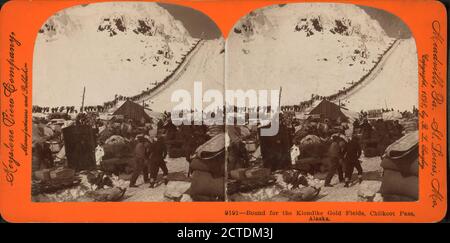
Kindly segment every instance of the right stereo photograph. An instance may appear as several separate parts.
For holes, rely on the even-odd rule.
[[[388,12],[374,8],[350,4],[300,3],[274,5],[252,11],[238,21],[230,32],[225,45],[225,90],[243,90],[246,100],[236,105],[234,110],[245,114],[245,122],[226,126],[226,201],[271,201],[388,202],[418,201],[418,63],[416,43],[407,25],[398,17]],[[269,102],[252,102],[252,95],[270,93],[277,90],[276,100]],[[279,119],[265,120],[252,118],[270,109],[277,114]],[[275,126],[275,133],[267,137],[260,131]]]

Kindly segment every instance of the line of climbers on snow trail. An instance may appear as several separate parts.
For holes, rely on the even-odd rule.
[[[144,92],[143,90],[140,94],[129,97],[118,95],[117,94],[113,101],[106,102],[102,105],[106,110],[111,108],[115,106],[119,101],[123,101],[130,100],[135,102],[143,98],[144,97],[149,95],[156,90],[167,83],[180,68],[185,61],[187,56],[189,56],[198,46],[203,40],[199,39],[188,52],[184,55],[182,57],[181,61],[180,61],[178,66],[167,76],[163,79],[163,81],[157,83],[154,87],[150,88],[147,88]]]
[[[193,46],[182,58],[178,66],[174,69],[172,73],[167,76],[163,81],[158,83],[152,88],[148,88],[144,91],[137,95],[129,97],[118,95],[115,96],[114,100],[106,102],[102,105],[88,106],[80,107],[80,110],[77,110],[75,106],[57,106],[53,107],[33,105],[32,110],[33,113],[66,113],[71,114],[81,112],[103,112],[117,105],[118,101],[123,101],[130,100],[135,102],[150,94],[165,84],[169,79],[173,77],[174,73],[179,70],[188,55],[189,55],[195,50],[202,40],[200,38]]]
[[[330,101],[336,100],[347,94],[363,83],[369,75],[371,75],[373,71],[377,68],[383,58],[392,48],[399,40],[395,39],[390,46],[380,55],[379,59],[370,70],[357,81],[356,82],[352,82],[351,86],[347,88],[345,87],[337,92],[328,96],[312,95],[311,99],[306,101],[300,102],[300,104],[299,105],[287,106],[282,106],[281,109],[283,111],[291,111],[300,112],[305,110],[313,105],[315,101],[319,100],[326,99]]]

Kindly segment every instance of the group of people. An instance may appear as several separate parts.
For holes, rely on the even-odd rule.
[[[64,113],[71,114],[76,113],[74,114],[85,112],[103,112],[106,110],[104,106],[99,105],[95,106],[88,106],[80,107],[79,111],[77,110],[75,106],[62,106],[50,107],[46,107],[36,106],[36,105],[32,107],[32,112],[35,113]]]
[[[294,158],[291,158],[290,150],[293,145],[299,145],[301,139],[308,135],[315,135],[323,141],[321,145],[307,147],[310,149],[318,149],[323,151],[303,151],[303,157],[316,157],[321,159],[323,164],[328,167],[328,171],[325,181],[325,187],[332,187],[331,182],[334,175],[337,174],[340,182],[345,183],[345,187],[350,187],[353,171],[356,169],[358,173],[358,178],[361,183],[362,181],[363,170],[361,164],[360,157],[362,153],[362,146],[357,133],[353,133],[350,139],[343,139],[345,131],[348,127],[339,126],[339,129],[332,126],[330,122],[325,122],[314,125],[307,123],[303,124],[304,131],[300,130],[296,133],[292,130],[292,126],[289,126],[289,120],[281,114],[279,131],[275,136],[267,137],[260,137],[259,140],[261,151],[263,166],[272,170],[271,171],[289,169]],[[300,134],[300,139],[295,136]]]
[[[136,184],[137,179],[142,172],[144,183],[149,183],[151,188],[155,187],[157,180],[157,176],[160,168],[163,173],[163,180],[166,185],[168,182],[168,169],[166,165],[166,161],[164,160],[167,154],[167,149],[164,142],[163,137],[159,132],[156,137],[150,137],[146,135],[137,135],[137,143],[134,150],[135,159],[135,163],[132,175],[130,181],[130,187],[137,187]],[[150,178],[148,177],[150,171]]]
[[[333,177],[337,172],[340,183],[345,183],[344,187],[349,187],[351,182],[352,176],[354,169],[356,169],[358,173],[358,179],[361,184],[362,178],[363,170],[361,166],[361,162],[359,159],[362,153],[361,145],[360,145],[358,137],[355,135],[347,142],[338,136],[333,136],[332,141],[327,152],[327,155],[329,159],[329,166],[327,175],[325,179],[325,187],[332,187],[331,182]]]

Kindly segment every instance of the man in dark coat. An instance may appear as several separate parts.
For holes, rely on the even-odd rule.
[[[289,134],[287,127],[283,123],[281,114],[280,116],[280,120],[278,121],[276,119],[272,122],[280,122],[279,123],[279,129],[277,134],[273,136],[259,136],[261,153],[264,167],[272,170],[270,171],[275,171],[281,169],[286,169],[291,165],[290,149],[292,145],[291,142],[291,134]],[[269,125],[261,126],[258,130],[258,134],[261,134],[260,128],[268,127],[272,124],[267,124]]]
[[[368,119],[364,119],[363,123],[360,126],[361,131],[362,129],[362,137],[366,139],[370,139],[372,134],[373,129],[372,127],[367,120]]]
[[[248,152],[240,134],[240,130],[238,126],[227,126],[227,134],[230,139],[229,146],[227,152],[227,169],[230,171],[235,169],[244,168],[248,167],[249,158],[248,157]]]
[[[53,157],[50,148],[49,144],[45,142],[41,142],[34,145],[33,146],[33,171],[43,169],[48,169],[53,167],[54,165]]]
[[[358,119],[354,119],[356,120],[353,122],[353,129],[359,129],[360,127],[360,123]]]
[[[337,136],[333,136],[332,141],[328,150],[327,155],[329,159],[328,169],[328,173],[325,179],[325,183],[324,186],[327,187],[332,187],[332,185],[330,184],[333,177],[336,172],[337,172],[339,179],[340,182],[344,182],[344,178],[343,173],[342,166],[340,162],[342,158],[342,151],[341,147],[339,143],[341,139]]]
[[[195,151],[196,147],[194,141],[195,139],[194,132],[190,124],[188,125],[183,124],[180,129],[181,135],[183,139],[183,148],[185,157],[188,163],[191,163],[191,156]]]
[[[165,184],[169,183],[168,182],[168,169],[166,165],[166,161],[164,160],[167,155],[167,149],[163,140],[162,134],[158,134],[158,135],[151,144],[150,147],[150,155],[149,159],[150,175],[150,188],[154,188],[160,167],[163,172],[163,179]]]
[[[362,176],[363,170],[360,163],[359,158],[361,156],[362,150],[357,137],[353,136],[351,140],[346,144],[344,152],[344,158],[345,180],[345,187],[349,187],[350,182],[353,174],[354,168],[356,168],[358,172],[358,177],[360,184],[362,181]]]
[[[135,158],[135,162],[133,171],[132,176],[130,180],[130,187],[137,187],[135,183],[140,173],[142,173],[144,178],[144,182],[148,184],[148,168],[146,162],[147,151],[148,145],[147,147],[146,142],[144,136],[137,136],[138,142],[135,147],[134,154]]]

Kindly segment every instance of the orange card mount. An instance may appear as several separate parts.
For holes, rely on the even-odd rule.
[[[162,1],[147,10],[162,17],[155,21],[145,15],[145,11],[128,11],[126,4],[146,4],[152,1],[122,1],[118,2],[108,1],[17,1],[6,2],[1,9],[0,71],[1,81],[0,209],[2,217],[11,222],[438,222],[446,215],[447,197],[446,163],[447,159],[447,19],[445,7],[438,1],[389,0],[383,1],[276,1],[270,0]],[[153,112],[171,102],[164,92],[190,78],[215,77],[217,81],[202,84],[217,89],[282,89],[280,97],[283,114],[291,114],[301,122],[317,119],[323,124],[323,115],[320,111],[339,107],[337,113],[351,119],[351,110],[358,114],[354,120],[363,116],[378,131],[376,120],[398,120],[402,126],[401,135],[390,134],[382,138],[400,138],[382,144],[377,136],[376,150],[369,150],[370,142],[364,143],[362,156],[363,180],[360,185],[356,179],[348,188],[331,176],[334,187],[326,187],[326,175],[320,167],[315,175],[308,172],[304,177],[309,185],[296,188],[279,182],[287,177],[274,169],[269,173],[274,179],[270,187],[234,192],[233,184],[241,176],[256,177],[266,172],[258,167],[240,174],[227,162],[226,176],[208,178],[208,186],[219,182],[224,188],[216,201],[202,200],[185,196],[194,190],[196,171],[188,179],[178,180],[170,172],[178,168],[173,159],[168,162],[169,185],[158,184],[152,189],[138,183],[137,189],[115,183],[129,183],[130,172],[120,176],[105,174],[113,183],[100,189],[83,180],[87,173],[81,161],[74,170],[70,160],[71,146],[61,138],[82,137],[84,133],[66,134],[65,127],[80,121],[77,113],[98,114],[98,120],[109,122],[113,115],[106,112],[108,106],[121,99],[117,94],[125,94],[145,108],[147,100],[141,101],[154,91],[162,95],[148,103]],[[70,176],[69,185],[62,183],[51,192],[34,193],[37,185],[46,190],[53,185],[42,183]],[[410,159],[417,169],[407,166],[407,174],[392,168]],[[289,165],[295,167],[305,153],[300,147],[296,162]],[[158,69],[158,74],[143,75],[141,70]],[[102,4],[112,4],[108,11],[98,12]],[[118,188],[121,200],[113,200],[113,190]],[[316,198],[307,197],[308,189],[315,188]],[[98,162],[98,158],[82,156],[84,161]],[[192,62],[204,65],[192,72]],[[271,82],[278,77],[287,81],[283,84]],[[154,113],[139,118],[143,124]],[[105,162],[108,151],[106,144],[102,149]],[[142,38],[162,38],[159,43]],[[100,150],[91,150],[93,156],[101,154]],[[63,200],[79,196],[84,200]],[[295,80],[303,85],[296,91]],[[66,119],[51,114],[67,114]],[[253,151],[252,144],[248,141],[246,148]],[[88,140],[78,143],[89,147]],[[345,80],[336,87],[335,80]],[[47,137],[60,139],[58,144]],[[404,153],[415,152],[412,158]],[[94,194],[96,199],[85,199]],[[189,165],[183,162],[183,170]],[[353,135],[356,128],[352,122]]]

